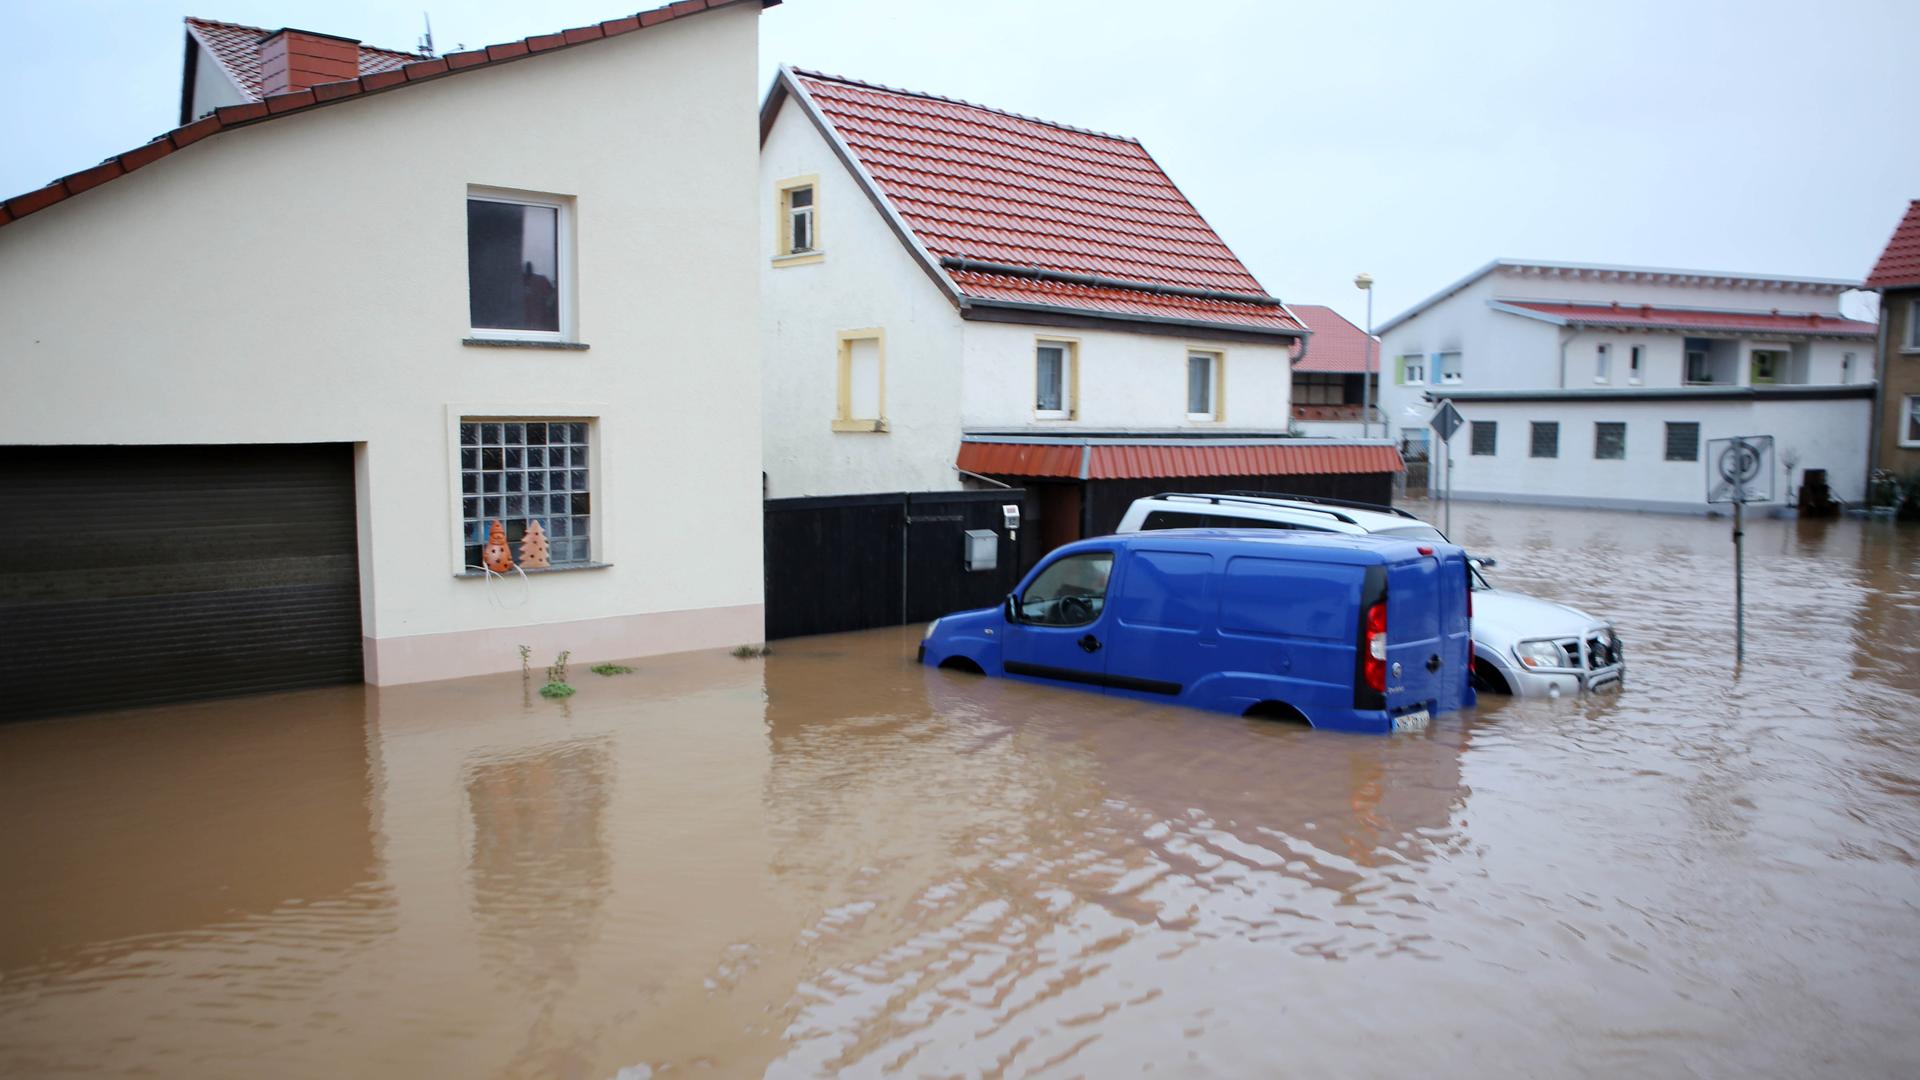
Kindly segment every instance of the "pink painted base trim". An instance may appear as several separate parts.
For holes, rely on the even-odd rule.
[[[574,665],[756,643],[764,639],[764,606],[744,605],[732,607],[679,611],[416,636],[363,639],[365,681],[381,687],[518,670],[520,664],[518,645],[530,646],[534,668],[544,668],[560,650],[569,650]]]

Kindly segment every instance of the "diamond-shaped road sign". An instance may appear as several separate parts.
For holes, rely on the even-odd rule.
[[[1443,400],[1436,409],[1429,422],[1443,443],[1448,442],[1463,423],[1463,418],[1450,400]]]

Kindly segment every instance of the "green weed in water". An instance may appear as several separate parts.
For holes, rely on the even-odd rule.
[[[632,673],[635,669],[625,665],[614,663],[600,663],[589,668],[593,673],[604,676],[611,676]]]
[[[742,645],[732,650],[731,655],[739,659],[749,659],[765,657],[771,654],[770,646],[763,645]]]
[[[552,698],[563,698],[571,696],[577,692],[575,688],[563,682],[550,682],[540,688],[539,692],[543,697]]]

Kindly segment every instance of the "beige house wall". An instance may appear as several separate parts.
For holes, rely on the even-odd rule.
[[[517,643],[586,660],[758,641],[762,634],[755,111],[758,5],[742,4],[632,34],[300,113],[220,135],[0,230],[0,444],[356,443],[363,628],[369,681],[405,682],[518,667]],[[608,568],[542,574],[505,588],[461,576],[457,419],[476,413],[593,419],[595,555]],[[563,195],[573,202],[576,335],[588,351],[469,346],[465,199],[470,185]]]

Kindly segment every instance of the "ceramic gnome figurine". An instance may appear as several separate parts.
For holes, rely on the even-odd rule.
[[[504,574],[515,568],[511,557],[502,524],[496,520],[491,525],[488,541],[483,553],[482,562],[487,570]]]
[[[520,547],[520,565],[528,570],[549,567],[549,540],[544,530],[537,520],[529,520]]]

